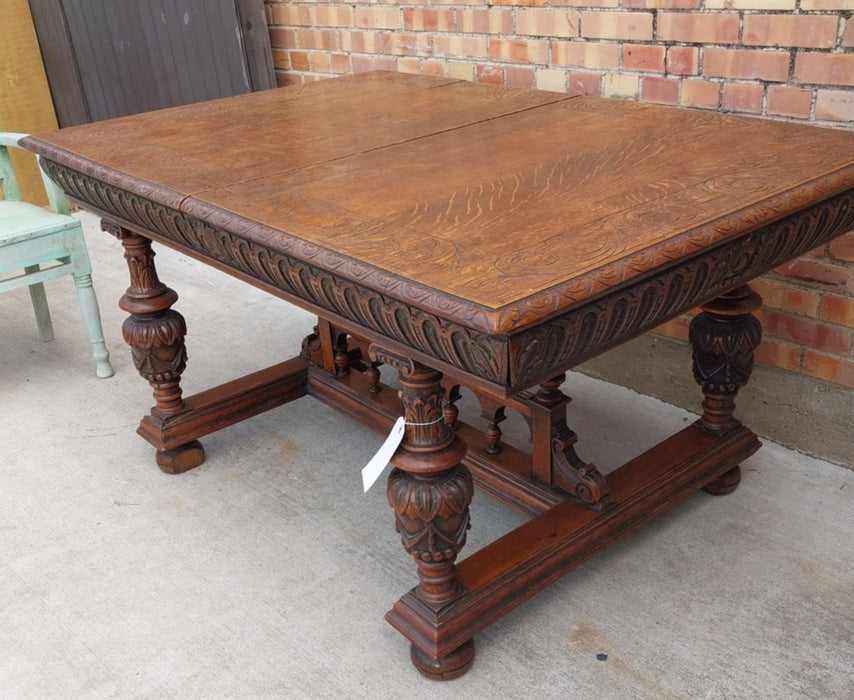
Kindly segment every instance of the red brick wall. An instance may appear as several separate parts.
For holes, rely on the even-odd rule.
[[[373,69],[432,74],[505,85],[648,101],[854,129],[854,0],[397,0],[343,2],[265,0],[278,83],[284,84]],[[854,388],[854,236],[854,231],[758,280],[755,288],[764,296],[763,318],[765,339],[757,354],[757,361]],[[688,316],[659,328],[660,333],[685,340]]]

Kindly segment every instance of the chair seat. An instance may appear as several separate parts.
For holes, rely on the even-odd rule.
[[[76,220],[65,215],[56,213],[29,203],[17,201],[0,200],[0,246],[10,245],[48,234],[72,229],[79,225]]]

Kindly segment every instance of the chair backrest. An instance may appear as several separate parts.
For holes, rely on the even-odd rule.
[[[8,151],[8,147],[20,148],[19,142],[26,134],[6,132],[0,132],[0,184],[5,200],[21,201],[21,193]],[[63,192],[47,175],[41,167],[41,163],[39,158],[39,170],[47,195],[51,210],[63,214],[70,214],[69,204]]]
[[[0,188],[2,188],[3,198],[9,200],[20,201],[21,197],[21,193],[8,151],[7,146],[17,146],[17,140],[13,138],[16,135],[0,132]]]

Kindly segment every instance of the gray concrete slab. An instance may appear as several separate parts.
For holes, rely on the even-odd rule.
[[[854,389],[756,363],[747,387],[738,395],[737,404],[739,416],[757,434],[797,451],[854,469]],[[698,387],[689,379],[691,370],[691,350],[687,343],[651,334],[646,334],[584,363],[577,369],[590,376],[633,389],[641,393],[690,410],[697,405]]]
[[[39,343],[26,292],[0,295],[0,451],[0,697],[17,698],[400,698],[836,698],[854,698],[854,472],[768,443],[744,465],[745,478],[736,493],[719,499],[699,493],[574,572],[478,636],[478,656],[470,673],[453,683],[437,684],[421,678],[408,663],[408,645],[381,617],[394,601],[415,583],[413,567],[399,545],[381,486],[361,494],[359,470],[380,443],[379,437],[308,398],[207,437],[207,463],[181,476],[166,476],[154,466],[152,449],[133,432],[151,402],[148,386],[136,375],[119,332],[123,316],[115,304],[127,284],[119,245],[84,216],[107,339],[117,376],[101,381],[94,374],[70,279],[48,285],[57,340]],[[313,318],[181,255],[159,248],[159,275],[182,295],[176,307],[189,319],[187,394],[293,355]],[[623,388],[572,373],[565,388],[575,398],[569,409],[581,452],[608,471],[692,419],[690,413]],[[475,496],[469,552],[518,524],[521,517],[484,497]]]

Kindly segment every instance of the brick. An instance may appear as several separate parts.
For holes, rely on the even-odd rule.
[[[817,317],[821,294],[817,291],[804,289],[772,279],[762,277],[751,282],[751,286],[763,298],[763,307],[783,311],[798,315],[813,318]]]
[[[422,74],[422,62],[419,58],[413,57],[402,57],[398,59],[397,66],[397,71],[402,73],[415,74]]]
[[[526,89],[533,89],[535,81],[535,68],[526,66],[508,66],[506,69],[506,84],[511,87]]]
[[[602,74],[598,73],[583,71],[571,71],[568,78],[568,90],[569,94],[598,96],[602,94]]]
[[[739,14],[735,13],[688,13],[660,12],[658,16],[656,39],[667,41],[674,41],[694,43],[736,43],[738,39]]]
[[[373,7],[357,6],[354,15],[354,22],[356,26],[364,28],[383,29],[401,29],[401,22],[400,13],[397,7]]]
[[[812,258],[816,259],[828,257],[828,244],[824,243],[812,249],[801,255],[802,258]]]
[[[671,46],[667,48],[666,64],[666,71],[671,74],[692,75],[696,75],[699,70],[699,50],[697,47],[675,46]]]
[[[536,7],[543,6],[548,4],[548,0],[492,0],[491,4],[494,5],[519,6],[531,7],[538,6]]]
[[[421,8],[403,8],[402,12],[403,24],[404,29],[412,31],[439,31],[446,32],[454,30],[455,22],[455,14],[453,10],[449,9]]]
[[[854,361],[844,358],[832,356],[809,349],[804,349],[803,372],[814,377],[845,386],[854,388]]]
[[[663,45],[649,45],[623,44],[623,66],[624,70],[659,72],[664,72],[666,49]]]
[[[708,76],[735,79],[753,79],[769,81],[787,82],[789,72],[789,53],[781,51],[742,50],[736,49],[705,48],[703,58],[703,74]]]
[[[280,48],[284,49],[289,48],[293,48],[297,46],[296,39],[296,34],[295,30],[272,27],[269,32],[271,44],[271,49]]]
[[[487,55],[488,41],[485,37],[450,35],[438,34],[433,37],[434,55],[438,57],[459,58],[469,58],[482,59]]]
[[[682,10],[699,9],[701,5],[701,0],[623,0],[623,7],[629,9],[676,10]]]
[[[812,90],[776,85],[772,85],[768,87],[766,112],[770,115],[777,115],[805,119],[809,118],[812,100]]]
[[[314,25],[320,27],[352,27],[354,22],[353,8],[345,5],[337,5],[335,6],[319,6],[314,9]]]
[[[342,31],[340,34],[340,50],[351,53],[368,53],[372,54],[381,53],[386,50],[386,44],[387,34],[379,32],[365,31],[360,31]]]
[[[764,313],[763,330],[767,335],[798,344],[808,348],[836,354],[848,354],[851,350],[851,330],[835,324],[830,324],[785,313],[772,310],[768,310]]]
[[[303,75],[291,72],[287,73],[276,72],[275,78],[277,87],[285,87],[299,84],[303,82]]]
[[[644,76],[642,79],[642,99],[647,102],[662,104],[677,105],[679,97],[679,81],[675,79],[671,79],[654,76]]]
[[[603,96],[612,98],[637,99],[639,95],[639,80],[638,76],[619,73],[608,73],[604,76],[602,92]]]
[[[280,18],[282,13],[286,11],[287,5],[279,3],[267,3],[265,7],[266,15],[266,19],[268,26],[281,25],[285,23]]]
[[[802,11],[831,11],[835,10],[848,11],[854,11],[854,0],[801,0],[800,7]]]
[[[446,74],[446,65],[444,61],[442,61],[431,59],[422,61],[422,73],[425,75],[440,77],[444,77]]]
[[[854,53],[840,54],[835,54],[811,52],[799,52],[796,57],[795,66],[795,78],[801,83],[824,85],[854,85]]]
[[[846,21],[845,29],[841,39],[841,47],[848,48],[854,47],[854,18],[850,18],[844,21]]]
[[[818,317],[822,320],[832,323],[839,324],[854,329],[854,299],[828,294],[824,294],[821,299]]]
[[[607,12],[581,11],[581,37],[588,38],[632,40],[651,40],[653,36],[653,14],[645,12]]]
[[[351,72],[350,57],[348,53],[332,53],[331,58],[332,63],[331,68],[334,73],[339,74],[346,74]]]
[[[838,260],[846,262],[854,262],[854,231],[852,231],[834,239],[829,246],[829,254]]]
[[[286,70],[291,68],[289,52],[282,49],[271,49],[273,68],[277,69]]]
[[[452,62],[448,61],[446,69],[446,76],[453,78],[471,81],[475,80],[475,67],[473,64],[465,62]]]
[[[835,46],[838,33],[839,17],[831,15],[748,14],[744,16],[743,25],[742,44],[747,45],[793,47],[831,48]]]
[[[397,56],[425,56],[433,53],[432,44],[432,36],[428,34],[416,32],[411,33],[397,32],[389,32],[385,37],[385,52]]]
[[[821,290],[846,296],[854,296],[854,269],[802,257],[784,264],[775,269],[776,274],[795,279]]]
[[[563,70],[543,68],[538,68],[536,72],[536,80],[535,85],[537,89],[554,92],[564,93],[567,89],[567,73]]]
[[[704,6],[706,10],[770,10],[775,11],[794,10],[796,7],[796,0],[705,0]]]
[[[339,48],[338,41],[338,36],[336,31],[329,29],[300,29],[296,31],[296,37],[297,47],[303,49],[318,49],[333,50]]]
[[[723,85],[721,100],[721,107],[725,110],[729,110],[742,113],[761,114],[764,90],[761,85],[752,85],[733,83],[727,83]]]
[[[351,55],[351,64],[354,73],[366,72],[372,70],[372,59],[370,56],[356,55]]]
[[[619,67],[620,45],[606,42],[583,42],[553,41],[552,46],[552,63],[556,66],[580,67],[592,69],[615,70]]]
[[[516,33],[520,35],[551,37],[577,37],[579,33],[579,16],[576,11],[531,9],[520,9],[515,11],[516,23]]]
[[[683,81],[682,92],[682,106],[691,107],[718,108],[720,101],[721,84],[717,82],[698,80],[686,80]]]
[[[293,7],[288,3],[279,3],[268,8],[268,26],[289,26]]]
[[[298,71],[309,71],[309,62],[308,53],[303,51],[291,51],[289,54],[290,69]]]
[[[331,69],[331,55],[326,52],[320,52],[316,51],[309,54],[310,71],[315,72],[328,73]]]
[[[456,11],[456,22],[458,31],[465,33],[494,34],[513,34],[513,16],[512,11],[503,9],[466,9]]]
[[[620,0],[551,0],[547,3],[551,6],[563,6],[589,8],[600,8],[604,9],[611,8],[616,8],[620,7]]]
[[[374,70],[397,71],[397,60],[395,57],[385,56],[376,56],[371,57],[370,70]]]
[[[753,355],[755,361],[764,365],[796,372],[800,370],[801,364],[802,347],[765,336]]]
[[[488,64],[482,64],[477,66],[476,71],[476,79],[478,83],[485,83],[499,85],[504,85],[504,67]]]
[[[503,39],[495,38],[488,40],[488,55],[490,59],[520,63],[546,65],[549,63],[549,42],[541,39],[526,40],[522,39]]]
[[[288,26],[312,26],[314,23],[312,15],[312,8],[304,5],[287,5],[279,12],[277,24]]]
[[[832,121],[846,122],[850,122],[854,121],[854,92],[850,91],[836,90],[817,90],[815,115],[816,119]]]

